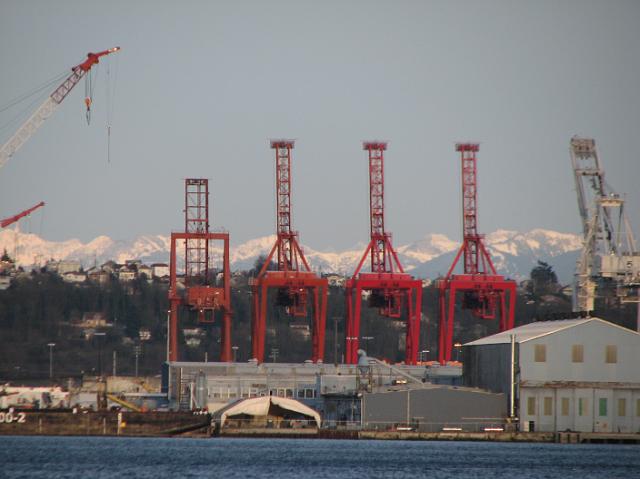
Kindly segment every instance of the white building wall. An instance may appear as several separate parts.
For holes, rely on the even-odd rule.
[[[640,417],[639,413],[640,389],[584,388],[573,388],[523,387],[520,391],[520,416],[521,424],[533,422],[535,431],[549,432],[554,431],[607,432],[640,433]],[[563,410],[563,399],[568,402],[568,409]],[[624,400],[624,409],[620,408],[620,399]],[[547,407],[550,400],[553,407]],[[547,403],[545,408],[545,398]]]
[[[640,368],[636,365],[640,364],[640,335],[630,330],[599,321],[590,321],[582,325],[555,332],[542,337],[519,343],[521,380],[546,382],[555,381],[620,382],[640,383]],[[617,362],[613,364],[605,363],[606,345],[617,345]],[[583,345],[583,363],[572,363],[572,346],[577,344]],[[535,362],[535,345],[546,345],[546,362]]]

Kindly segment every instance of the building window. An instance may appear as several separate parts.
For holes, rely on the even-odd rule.
[[[534,346],[534,361],[537,362],[546,362],[546,345],[542,344],[537,344],[535,345]]]
[[[618,401],[618,416],[622,417],[626,416],[626,398],[619,398]]]
[[[572,345],[572,362],[575,363],[582,363],[584,360],[584,350],[583,345],[579,344],[574,344],[576,345]]]
[[[568,416],[569,414],[570,403],[568,398],[563,397],[562,399],[561,397],[561,415],[564,416]]]
[[[578,401],[578,415],[581,416],[585,416],[588,406],[588,402],[587,398],[579,398]]]
[[[529,397],[527,400],[527,414],[530,416],[535,416],[536,414],[536,398],[534,397]]]
[[[617,363],[617,346],[615,345],[608,345],[607,344],[605,353],[606,359],[605,357],[605,362],[609,364]]]
[[[543,409],[545,417],[546,416],[551,416],[552,414],[553,398],[551,397],[544,397]]]
[[[606,417],[607,415],[607,398],[599,398],[599,416],[602,417]]]

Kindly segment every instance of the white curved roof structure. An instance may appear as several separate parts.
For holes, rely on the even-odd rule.
[[[307,416],[315,420],[318,427],[321,425],[321,418],[318,412],[298,401],[288,398],[269,396],[259,397],[245,399],[229,405],[216,413],[220,418],[220,426],[223,426],[227,418],[232,416],[244,414],[251,416],[267,416],[272,405]]]

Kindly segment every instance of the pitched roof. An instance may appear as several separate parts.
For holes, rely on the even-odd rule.
[[[637,334],[636,332],[603,320],[599,318],[586,318],[584,319],[576,319],[534,322],[489,336],[464,344],[464,346],[472,346],[494,344],[503,344],[511,342],[511,335],[515,336],[515,342],[521,343],[563,330],[596,321],[612,327],[621,328],[626,331]]]

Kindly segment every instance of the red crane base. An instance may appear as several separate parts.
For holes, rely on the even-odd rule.
[[[311,272],[291,271],[267,271],[263,276],[256,278],[252,284],[253,305],[252,326],[252,356],[260,363],[264,363],[267,310],[267,300],[269,288],[286,289],[294,296],[298,296],[301,301],[288,307],[292,316],[306,316],[306,297],[311,293],[313,300],[313,315],[312,348],[311,360],[315,363],[324,361],[325,328],[328,288],[328,281],[324,278],[320,278]]]
[[[472,307],[474,315],[486,319],[495,319],[496,301],[500,312],[500,320],[499,327],[501,332],[514,328],[514,323],[516,296],[516,285],[514,281],[505,279],[502,275],[470,274],[461,274],[459,275],[452,275],[449,279],[440,281],[438,285],[439,293],[440,320],[439,325],[439,360],[442,365],[451,360],[453,345],[453,337],[456,295],[457,291],[473,293],[475,298],[479,299],[478,303]],[[507,312],[506,298],[509,294],[508,310]]]
[[[345,363],[354,364],[358,361],[357,352],[359,347],[362,299],[362,291],[380,292],[384,297],[399,299],[406,294],[408,311],[408,316],[406,322],[406,337],[405,364],[416,365],[419,346],[420,325],[422,296],[422,281],[413,279],[411,275],[402,273],[360,273],[357,278],[348,280],[346,284],[347,318],[345,345]],[[400,305],[396,304],[381,308],[382,315],[395,318],[399,317]]]
[[[231,320],[232,314],[231,308],[229,252],[229,233],[171,233],[170,262],[170,283],[169,290],[170,312],[169,339],[169,361],[178,361],[179,357],[178,350],[179,310],[182,305],[198,312],[198,318],[200,323],[213,322],[215,310],[222,311],[222,321],[220,327],[220,362],[232,362]],[[185,294],[179,294],[178,289],[177,260],[177,243],[187,239],[199,239],[207,241],[223,241],[223,287],[215,287],[203,285],[185,286]]]

